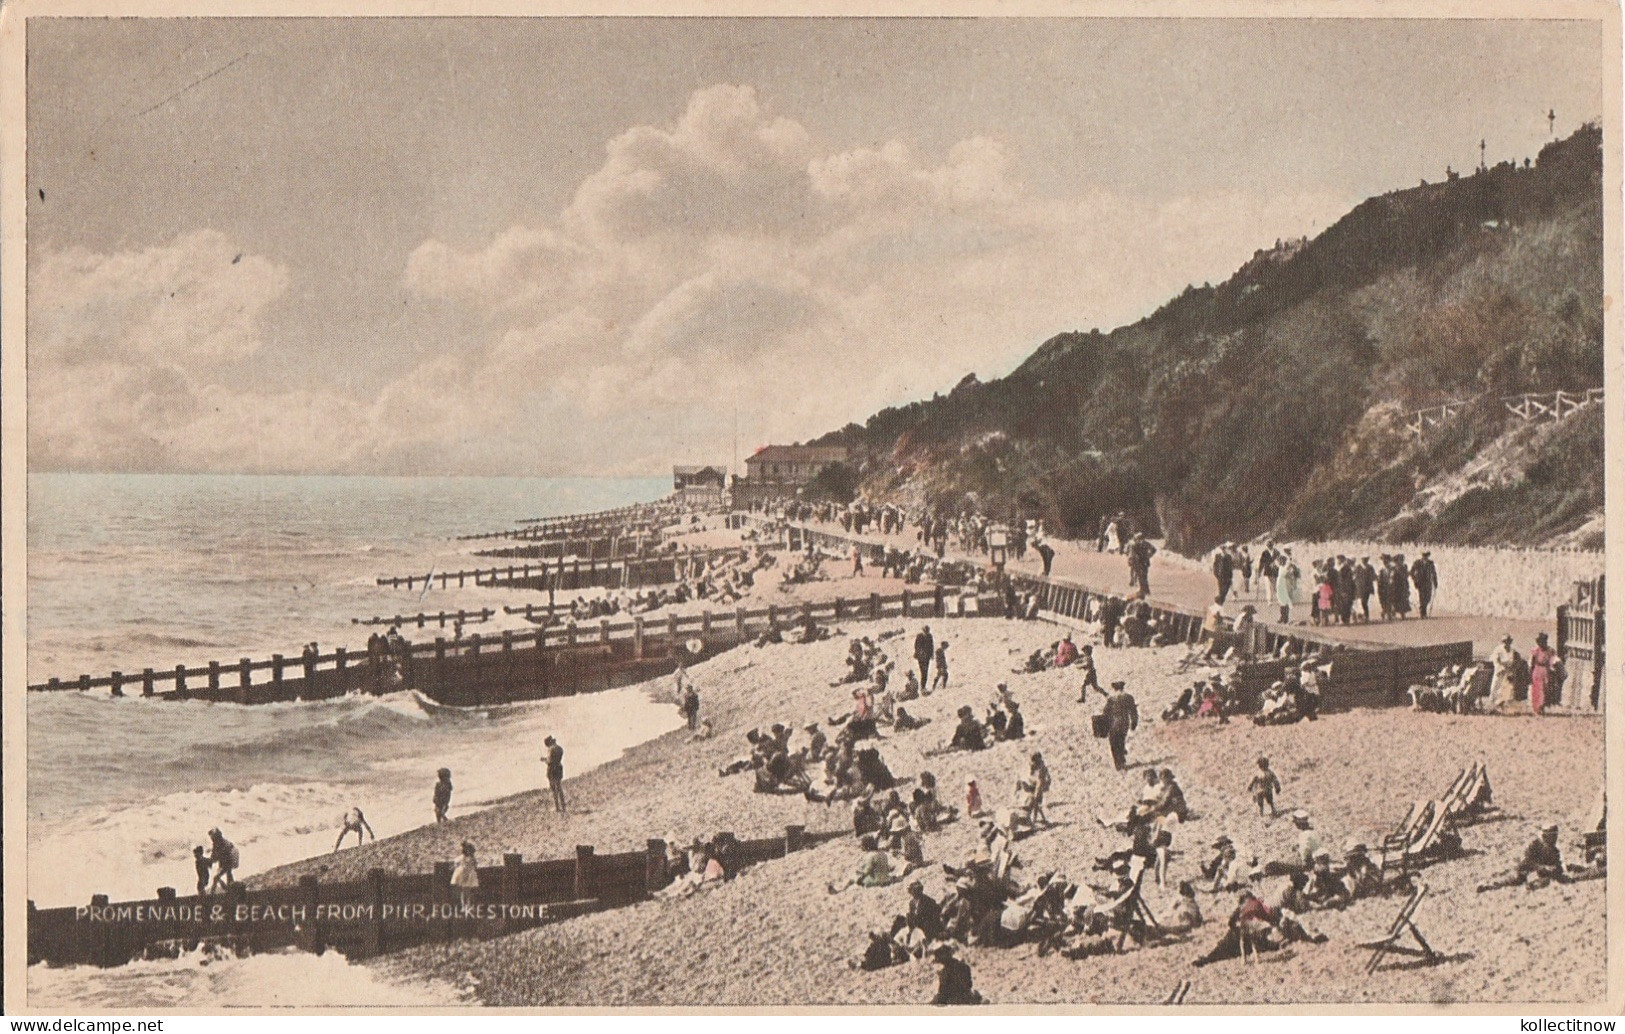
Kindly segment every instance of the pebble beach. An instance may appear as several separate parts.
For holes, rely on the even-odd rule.
[[[1578,863],[1577,824],[1591,811],[1603,786],[1603,721],[1597,716],[1452,716],[1386,709],[1327,714],[1318,722],[1266,727],[1191,720],[1165,724],[1154,717],[1201,671],[1177,672],[1185,648],[1097,650],[1101,679],[1125,679],[1145,719],[1129,743],[1130,770],[1119,774],[1088,726],[1101,698],[1080,705],[1073,673],[1012,674],[1029,652],[1056,641],[1064,630],[1044,622],[949,618],[931,623],[936,636],[950,642],[951,685],[908,706],[928,726],[884,738],[880,754],[899,778],[935,772],[945,800],[958,804],[966,779],[977,778],[990,805],[1003,806],[1033,751],[1043,752],[1055,781],[1045,808],[1053,824],[1016,844],[1024,882],[1053,869],[1080,883],[1100,880],[1092,861],[1122,843],[1098,818],[1120,815],[1137,796],[1146,763],[1175,770],[1196,816],[1177,834],[1168,888],[1148,888],[1150,909],[1164,908],[1215,838],[1226,833],[1263,859],[1286,853],[1296,836],[1289,821],[1260,818],[1245,790],[1258,755],[1269,756],[1284,785],[1283,809],[1307,809],[1328,843],[1377,842],[1415,800],[1439,796],[1463,767],[1487,763],[1499,811],[1462,831],[1465,855],[1422,870],[1430,889],[1416,920],[1445,961],[1433,967],[1395,961],[1366,978],[1363,942],[1383,935],[1404,896],[1374,898],[1310,916],[1328,943],[1294,946],[1251,965],[1233,961],[1198,970],[1190,964],[1220,936],[1233,895],[1200,897],[1207,923],[1183,941],[1078,961],[1036,954],[1034,947],[962,949],[981,991],[993,1005],[1161,1004],[1181,981],[1192,980],[1186,1004],[1539,1002],[1597,1000],[1605,989],[1605,881],[1475,893],[1476,884],[1515,861],[1537,823],[1559,822],[1566,856]],[[904,884],[829,894],[825,884],[847,877],[859,855],[852,838],[843,837],[745,870],[738,878],[680,901],[648,901],[497,938],[422,946],[371,962],[391,981],[435,980],[492,1006],[726,1006],[921,1005],[934,989],[934,971],[924,961],[870,973],[849,968],[873,931],[904,909]],[[514,851],[536,859],[569,857],[577,845],[594,844],[600,853],[641,849],[647,837],[687,840],[728,830],[743,838],[774,836],[793,823],[814,832],[850,830],[850,807],[754,793],[749,775],[718,777],[718,768],[746,753],[745,731],[780,721],[797,728],[845,711],[849,688],[835,685],[851,635],[878,637],[901,669],[920,621],[845,622],[828,642],[737,647],[689,670],[716,736],[696,742],[686,730],[665,734],[565,783],[572,813],[553,814],[537,757],[514,757],[513,765],[534,767],[538,787],[468,816],[262,873],[252,884],[359,877],[369,868],[425,872],[472,840],[484,865]],[[959,705],[987,706],[998,682],[1008,682],[1027,717],[1028,737],[980,752],[927,756],[948,738]],[[926,892],[941,898],[947,882],[940,863],[960,864],[976,845],[976,825],[963,819],[926,838]],[[643,687],[655,699],[675,698],[669,676]]]

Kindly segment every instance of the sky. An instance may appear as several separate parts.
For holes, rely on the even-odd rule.
[[[809,439],[885,408],[950,390],[964,375],[1002,376],[1053,334],[1132,323],[1192,283],[1218,282],[1277,239],[1316,234],[1364,198],[1476,165],[1482,139],[1490,162],[1533,156],[1547,140],[1603,115],[1604,41],[1599,24],[1569,21],[1102,19],[379,18],[375,19],[33,19],[28,26],[28,444],[32,470],[515,475],[660,474],[681,463],[728,463],[766,444]]]

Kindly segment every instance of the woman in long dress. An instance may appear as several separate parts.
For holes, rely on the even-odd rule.
[[[1294,560],[1290,556],[1283,558],[1276,581],[1276,595],[1280,608],[1280,623],[1291,624],[1291,608],[1299,601],[1300,585],[1300,572]]]
[[[1551,683],[1552,669],[1557,657],[1556,652],[1549,647],[1547,634],[1543,632],[1536,636],[1536,645],[1529,656],[1530,674],[1529,700],[1532,713],[1537,716],[1542,715]]]

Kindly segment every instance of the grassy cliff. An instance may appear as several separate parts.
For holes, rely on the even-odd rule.
[[[817,440],[852,448],[863,492],[955,511],[968,505],[999,516],[1026,512],[1070,533],[1091,532],[1100,514],[1125,508],[1185,551],[1273,531],[1305,537],[1385,537],[1457,542],[1536,544],[1575,536],[1602,508],[1602,422],[1599,408],[1544,427],[1521,424],[1499,401],[1500,395],[1593,387],[1602,383],[1603,238],[1601,131],[1590,126],[1545,148],[1531,166],[1501,165],[1477,174],[1386,194],[1362,203],[1317,237],[1261,251],[1223,284],[1190,288],[1141,321],[1109,332],[1065,333],[1044,343],[1008,377],[984,384],[969,376],[948,395],[886,411]],[[1405,431],[1406,415],[1418,407],[1468,397],[1478,401],[1420,442]]]

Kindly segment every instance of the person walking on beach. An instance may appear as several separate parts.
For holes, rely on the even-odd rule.
[[[947,660],[948,641],[944,640],[936,645],[934,656],[935,660],[936,671],[927,693],[940,688],[946,689],[949,683],[949,674]]]
[[[929,626],[923,626],[921,632],[917,634],[914,644],[914,654],[919,670],[921,687],[929,685],[929,670],[934,654],[935,645]]]
[[[1531,713],[1536,716],[1541,716],[1548,701],[1548,696],[1553,684],[1552,674],[1557,655],[1550,647],[1547,634],[1543,632],[1537,634],[1535,647],[1531,652],[1528,663],[1530,671],[1529,698]]]
[[[462,841],[461,852],[450,878],[450,884],[456,897],[459,908],[468,909],[473,905],[475,892],[479,886],[479,879],[474,845],[468,841]]]
[[[548,751],[544,756],[549,787],[556,812],[563,814],[567,811],[562,785],[564,774],[564,750],[554,737],[550,735],[543,739]]]
[[[240,863],[240,856],[237,847],[226,839],[219,828],[212,828],[208,834],[211,845],[210,861],[217,871],[210,885],[210,893],[234,884],[234,871]]]
[[[205,853],[205,849],[200,845],[194,847],[193,853],[196,878],[196,890],[198,897],[208,894],[210,874],[212,863]]]
[[[1087,701],[1090,688],[1099,692],[1104,696],[1108,695],[1105,690],[1100,684],[1093,654],[1093,644],[1084,644],[1075,663],[1075,667],[1081,670],[1082,680],[1078,702],[1083,703]]]
[[[1112,691],[1104,705],[1103,714],[1107,721],[1107,737],[1115,768],[1120,771],[1126,769],[1126,737],[1138,724],[1138,712],[1134,698],[1126,692],[1126,682],[1119,680],[1112,683]]]
[[[1267,757],[1261,756],[1256,760],[1259,771],[1249,783],[1248,789],[1259,811],[1261,817],[1267,804],[1271,819],[1279,815],[1275,798],[1282,788],[1278,778],[1271,768]]]
[[[356,834],[359,848],[365,843],[363,831],[376,842],[376,835],[372,830],[363,813],[359,807],[353,806],[344,813],[341,819],[342,827],[332,853],[337,853],[340,849],[345,838],[352,831]]]
[[[435,821],[438,824],[446,822],[453,788],[451,780],[451,769],[441,767],[438,771],[438,778],[433,791],[433,802]]]
[[[852,577],[858,577],[863,576],[864,570],[862,548],[860,544],[854,544],[851,551],[851,557],[853,566]]]
[[[683,689],[680,707],[681,712],[685,718],[687,726],[690,731],[697,731],[699,726],[700,699],[696,689],[690,684]]]

